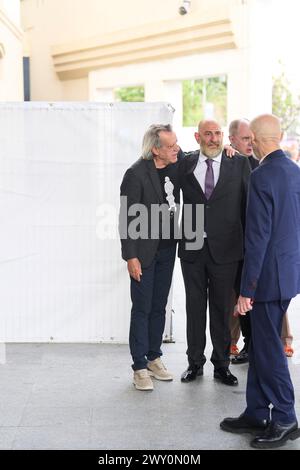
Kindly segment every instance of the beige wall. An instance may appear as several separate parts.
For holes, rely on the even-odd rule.
[[[23,100],[23,71],[22,67],[23,45],[23,35],[19,25],[19,0],[0,0],[0,101],[19,101]]]
[[[181,80],[219,74],[228,74],[228,120],[243,116],[251,117],[260,112],[269,112],[271,108],[271,68],[264,48],[267,25],[264,20],[268,15],[268,3],[257,0],[192,0],[190,13],[181,17],[177,12],[182,0],[61,0],[21,0],[22,24],[25,34],[31,69],[31,99],[36,100],[88,100],[113,101],[113,87],[140,84],[145,86],[145,98],[149,101],[170,101],[176,109],[175,123],[180,126],[182,105]]]
[[[158,15],[161,19],[170,17],[170,7],[176,13],[175,0],[131,0],[127,1],[121,0],[66,0],[21,0],[22,23],[29,49],[31,73],[31,96],[33,100],[60,100],[69,99],[88,100],[88,78],[63,83],[57,76],[54,70],[50,49],[51,45],[58,45],[91,37],[100,34],[104,34],[155,20]]]
[[[87,38],[146,24],[181,17],[178,13],[178,7],[182,4],[181,0],[57,0],[21,0],[22,20],[24,28],[34,24],[36,29],[43,32],[44,36],[50,38],[53,44],[65,43],[82,38]],[[200,11],[205,15],[210,13],[217,8],[230,4],[233,0],[192,0],[192,6],[190,14]],[[54,21],[49,21],[51,17]]]
[[[31,65],[31,96],[33,100],[89,99],[89,84],[88,73],[76,82],[68,79],[76,77],[71,73],[69,77],[60,78],[53,67],[52,46],[64,47],[69,45],[79,51],[89,43],[93,38],[101,44],[102,38],[113,37],[121,31],[129,34],[137,29],[142,33],[156,34],[156,22],[165,23],[171,28],[174,21],[185,21],[190,15],[201,14],[201,18],[210,18],[215,10],[228,9],[228,4],[239,3],[239,0],[215,0],[208,2],[201,0],[193,0],[191,12],[183,17],[178,14],[178,10],[181,0],[109,0],[46,0],[21,0],[22,24],[26,37]],[[123,47],[131,47],[127,45]]]

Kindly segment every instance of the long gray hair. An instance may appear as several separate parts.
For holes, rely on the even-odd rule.
[[[159,137],[160,132],[173,132],[172,128],[170,124],[165,125],[163,124],[152,124],[148,129],[145,134],[143,138],[142,149],[142,158],[149,160],[153,159],[152,148],[155,147],[159,148],[161,146],[160,135]]]

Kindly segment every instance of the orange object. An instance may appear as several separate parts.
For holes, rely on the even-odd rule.
[[[284,352],[287,357],[292,357],[294,353],[294,351],[292,347],[287,345],[287,346],[284,347]]]
[[[233,344],[232,346],[231,344],[230,350],[230,354],[235,356],[239,354],[239,350],[237,346]]]

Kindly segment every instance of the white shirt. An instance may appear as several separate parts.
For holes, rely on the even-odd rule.
[[[199,159],[196,167],[194,171],[194,174],[200,185],[204,193],[205,193],[205,178],[207,169],[207,165],[206,161],[208,157],[207,157],[200,152],[199,157]],[[221,162],[222,158],[222,151],[220,154],[215,157],[211,159],[213,163],[212,165],[214,176],[214,185],[215,187],[219,178]]]
[[[194,174],[200,185],[205,195],[205,178],[207,169],[207,165],[206,161],[208,157],[207,157],[200,152],[199,157],[199,159],[196,167],[194,171]],[[211,159],[213,163],[212,165],[214,177],[214,187],[215,187],[219,178],[220,173],[220,169],[222,157],[222,151],[221,153],[212,159]],[[206,232],[203,233],[205,239],[207,236]]]

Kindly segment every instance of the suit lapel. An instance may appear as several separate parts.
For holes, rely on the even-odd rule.
[[[194,174],[194,172],[198,163],[200,152],[198,151],[191,157],[187,157],[190,158],[189,166],[187,170],[186,175],[187,178],[190,182],[193,188],[198,192],[200,192],[201,196],[203,200],[207,200],[201,186],[198,181]]]
[[[153,160],[145,160],[147,167],[148,174],[152,183],[154,189],[159,199],[159,203],[164,203],[162,189],[159,177]]]
[[[227,185],[229,180],[231,179],[232,173],[233,160],[230,158],[226,157],[225,153],[223,151],[222,157],[219,176],[218,181],[215,187],[209,200],[212,201],[216,198],[221,194],[225,184]]]

